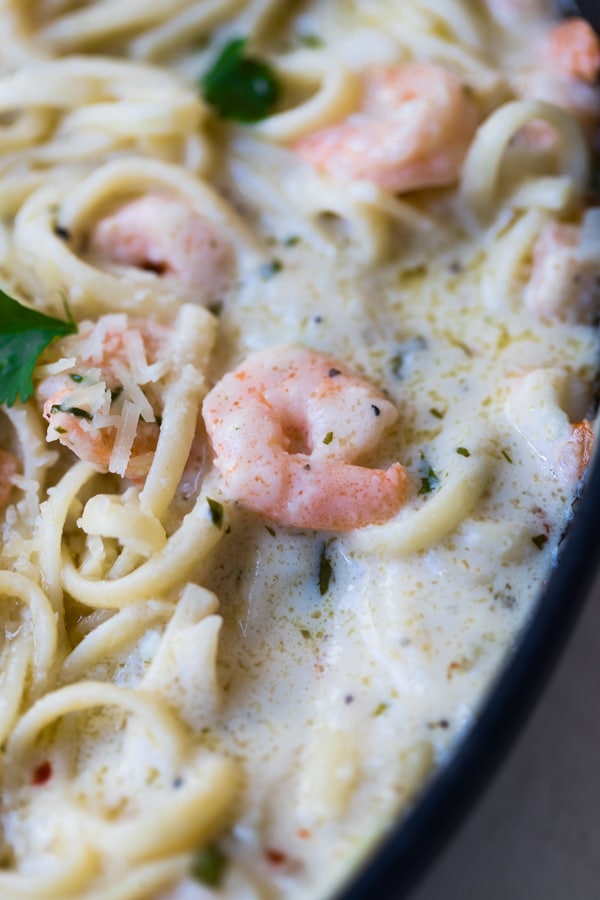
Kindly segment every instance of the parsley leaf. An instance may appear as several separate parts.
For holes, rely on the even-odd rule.
[[[220,117],[244,123],[252,123],[267,117],[278,102],[281,92],[280,84],[272,68],[264,61],[251,55],[245,55],[247,39],[236,39],[226,45],[212,67],[204,76],[201,82],[204,98],[216,111]]]
[[[33,393],[32,373],[40,354],[55,338],[78,332],[74,320],[65,321],[48,316],[24,306],[0,290],[0,402],[12,406],[18,399],[22,402],[26,402]]]

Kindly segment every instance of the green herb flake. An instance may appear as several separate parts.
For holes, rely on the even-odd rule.
[[[540,552],[544,547],[548,541],[548,536],[544,534],[540,534],[531,538],[532,541]]]
[[[506,460],[508,463],[513,464],[513,461],[511,457],[507,451],[503,449],[504,450],[501,450],[502,455]]]
[[[220,850],[214,847],[207,847],[197,852],[193,858],[191,870],[192,877],[202,884],[211,887],[218,887],[221,883],[224,873],[226,865],[226,859]]]
[[[244,38],[231,41],[225,46],[212,67],[203,77],[201,83],[204,98],[215,110],[220,117],[248,124],[262,120],[273,111],[281,95],[280,83],[273,69],[264,61],[255,56],[246,53],[247,42]]]
[[[85,378],[81,375],[76,373],[72,373],[71,375],[70,373],[70,378],[73,382],[78,383],[78,384],[83,382]]]
[[[61,412],[66,413],[91,421],[93,417],[89,411],[76,407],[71,407],[64,404],[56,404],[51,407],[51,413]]]
[[[77,325],[69,318],[65,321],[48,316],[24,306],[0,290],[0,403],[4,403],[11,407],[18,399],[23,403],[33,395],[32,375],[40,353],[56,338],[77,332]]]
[[[290,235],[284,239],[283,243],[285,247],[294,247],[298,245],[301,241],[301,237],[297,235]]]
[[[378,717],[384,713],[389,707],[389,703],[381,702],[376,708],[373,714],[375,716],[373,717]]]
[[[470,458],[470,452],[467,448],[463,447],[458,447],[456,451],[457,453],[458,454],[466,458]]]
[[[217,318],[219,318],[222,312],[223,308],[223,302],[219,300],[207,306],[207,308],[210,313]]]
[[[328,592],[333,573],[333,569],[330,561],[327,555],[327,546],[324,544],[321,551],[319,563],[319,587],[320,595],[323,596]]]
[[[312,635],[309,629],[302,628],[300,633],[305,640],[310,640],[312,639]]]
[[[223,525],[224,513],[223,505],[219,502],[207,497],[207,503],[209,507],[211,518],[213,523],[217,528],[221,529]]]
[[[429,412],[432,415],[436,418],[442,420],[444,417],[445,413],[435,408],[430,408]]]
[[[302,46],[306,47],[310,49],[318,49],[323,47],[324,43],[323,39],[319,36],[315,34],[303,34],[298,36],[298,43]]]
[[[402,371],[404,363],[404,359],[403,354],[399,353],[390,358],[390,368],[393,375],[397,378],[402,378]]]
[[[325,436],[323,439],[323,444],[328,445],[333,441],[334,436],[332,431],[329,431]]]
[[[283,270],[283,265],[281,261],[277,259],[274,259],[261,266],[260,271],[261,278],[264,280],[268,280]]]
[[[421,477],[421,486],[418,492],[420,496],[431,493],[439,486],[440,480],[439,478],[430,465],[427,466],[426,474]]]

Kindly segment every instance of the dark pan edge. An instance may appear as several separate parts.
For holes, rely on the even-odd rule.
[[[600,504],[600,457],[595,457],[580,499],[560,549],[559,559],[531,617],[484,702],[472,727],[457,747],[449,762],[434,777],[409,814],[373,851],[371,859],[338,896],[338,900],[365,900],[368,896],[380,900],[399,900],[407,895],[448,841],[498,767],[541,694],[543,688],[564,647],[587,597],[595,575],[600,571],[600,544],[598,527]]]

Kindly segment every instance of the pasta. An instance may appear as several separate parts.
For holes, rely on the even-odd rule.
[[[0,899],[199,900],[210,898],[324,898],[343,884],[393,822],[402,816],[475,718],[488,686],[530,613],[554,560],[593,449],[600,268],[597,208],[590,207],[591,141],[599,119],[600,42],[580,19],[556,23],[548,2],[429,0],[313,0],[300,6],[276,0],[0,0],[0,517],[0,674]]]

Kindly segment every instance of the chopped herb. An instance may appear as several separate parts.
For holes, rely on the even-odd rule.
[[[223,302],[219,300],[207,306],[209,312],[217,318],[221,315],[223,308]]]
[[[397,353],[391,357],[389,363],[392,374],[399,379],[403,378],[403,372],[406,358],[427,348],[427,340],[422,335],[417,335],[412,337],[407,338],[398,345]]]
[[[48,316],[24,306],[0,290],[0,403],[5,403],[10,407],[19,399],[24,403],[33,393],[32,375],[39,355],[55,338],[77,332],[77,326],[70,318],[65,321]]]
[[[532,541],[540,551],[541,551],[548,541],[548,536],[544,534],[540,534],[532,538]]]
[[[503,449],[501,452],[504,458],[512,465],[513,461],[511,457],[507,451]]]
[[[223,854],[216,847],[208,847],[201,850],[196,853],[192,862],[191,874],[198,881],[210,887],[218,887],[222,880],[226,864],[226,860]]]
[[[267,525],[265,525],[265,528],[272,537],[274,537],[276,536],[276,532],[275,531],[271,526]]]
[[[321,596],[325,595],[328,591],[333,573],[333,569],[330,561],[327,555],[327,548],[325,543],[322,548],[319,563],[319,588]]]
[[[54,430],[59,434],[65,434],[67,433],[67,429],[60,427],[56,427]]]
[[[76,373],[72,373],[70,376],[71,380],[76,383],[82,383],[84,379],[85,378],[81,375]]]
[[[237,38],[226,45],[212,67],[203,77],[201,84],[205,100],[213,107],[221,118],[234,120],[243,123],[253,123],[265,118],[274,110],[281,93],[280,83],[273,69],[265,62],[259,58],[246,53],[247,40]]]
[[[223,527],[224,512],[222,504],[208,497],[206,497],[209,508],[213,524],[219,529]]]
[[[430,465],[427,465],[426,474],[421,479],[421,487],[418,492],[421,495],[428,494],[434,491],[438,487],[440,480]]]
[[[70,407],[63,404],[55,404],[51,406],[51,413],[62,412],[70,414],[91,421],[93,417],[89,411],[76,407]]]
[[[313,34],[304,34],[298,36],[298,40],[299,44],[305,47],[312,49],[316,49],[320,48],[324,46],[324,42],[322,38],[317,35]]]
[[[460,447],[456,450],[457,454],[458,454],[467,458],[471,455],[468,449],[463,447]]]
[[[289,247],[293,247],[300,243],[301,239],[299,235],[291,235],[286,238],[283,242],[284,246]]]
[[[267,280],[282,271],[283,265],[281,261],[277,259],[274,259],[262,265],[260,269],[260,275],[263,280]]]
[[[404,362],[404,356],[400,353],[392,357],[390,361],[390,366],[392,373],[396,377],[400,379]]]
[[[381,412],[380,408],[376,405],[375,404],[371,404],[371,408],[373,411],[375,416],[378,417],[380,416]]]
[[[333,432],[329,431],[325,436],[323,439],[323,444],[328,445],[332,442],[333,438]]]
[[[310,631],[307,629],[303,628],[302,627],[301,632],[302,637],[306,640],[308,640],[312,639],[312,635]]]
[[[388,709],[389,705],[388,703],[382,702],[376,708],[373,714],[376,718],[377,717],[381,715]]]
[[[430,408],[429,413],[438,419],[442,420],[444,417],[445,413],[438,410],[434,408]]]

